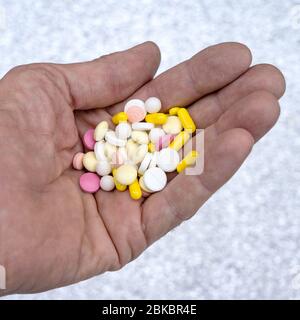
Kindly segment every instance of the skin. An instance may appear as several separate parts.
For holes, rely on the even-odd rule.
[[[70,284],[105,272],[119,269],[137,257],[150,245],[182,222],[192,217],[201,206],[223,185],[230,179],[248,156],[254,144],[271,129],[278,119],[280,111],[278,101],[285,91],[285,82],[281,72],[271,65],[259,65],[251,67],[251,54],[248,48],[239,43],[227,43],[207,48],[193,57],[153,79],[160,62],[160,52],[155,44],[148,42],[126,51],[112,54],[90,62],[70,65],[36,64],[18,67],[10,71],[0,82],[0,182],[0,264],[5,266],[7,274],[7,288],[1,294],[38,292]],[[187,176],[183,174],[171,177],[168,185],[163,191],[138,201],[131,200],[128,192],[106,192],[100,191],[93,195],[84,193],[79,189],[78,180],[82,173],[71,168],[73,154],[83,150],[81,139],[85,131],[104,119],[110,121],[111,115],[123,109],[125,101],[132,97],[144,99],[154,95],[161,99],[165,110],[174,105],[187,106],[199,129],[205,127],[205,170],[200,176]]]

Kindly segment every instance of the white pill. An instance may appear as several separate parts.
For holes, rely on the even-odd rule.
[[[106,160],[105,151],[105,142],[103,141],[99,141],[98,143],[97,141],[94,147],[94,152],[97,159],[97,160],[101,161],[99,160]]]
[[[148,134],[146,132],[140,131],[132,131],[131,137],[133,141],[139,144],[148,144],[149,142]]]
[[[161,169],[157,167],[153,168],[149,168],[145,173],[143,177],[143,181],[145,185],[145,187],[153,192],[157,192],[163,190],[165,187],[167,183],[167,177],[165,172]]]
[[[159,152],[155,151],[157,152],[155,152],[152,154],[152,158],[150,164],[149,163],[149,168],[156,167],[157,165],[157,160]]]
[[[120,147],[125,147],[126,144],[126,140],[120,139],[117,137],[115,132],[110,130],[105,134],[105,140],[112,145]]]
[[[131,159],[133,162],[133,163],[137,164],[142,162],[148,151],[148,146],[147,144],[143,144],[138,147],[136,152],[131,158]]]
[[[143,175],[148,168],[150,164],[152,159],[152,155],[151,153],[147,153],[142,161],[138,170],[138,173],[141,175]]]
[[[107,191],[112,191],[115,187],[114,178],[112,176],[108,175],[104,176],[103,176],[100,181],[100,186],[102,190]]]
[[[169,148],[163,148],[159,153],[157,159],[157,164],[159,168],[166,172],[171,172],[175,171],[180,159],[178,152],[176,150]]]
[[[122,122],[118,124],[115,129],[116,136],[120,139],[125,140],[129,138],[131,134],[131,127],[129,123],[126,122]]]
[[[149,113],[156,113],[160,111],[161,109],[161,102],[158,98],[154,97],[151,97],[146,100],[145,105],[146,111]]]
[[[106,142],[104,148],[105,155],[107,158],[107,159],[111,160],[111,159],[113,155],[117,151],[117,147],[113,145],[108,142]]]
[[[107,160],[100,160],[97,165],[96,167],[96,171],[98,175],[103,176],[105,176],[111,173],[112,170],[111,165]]]
[[[143,101],[139,99],[133,99],[131,100],[130,100],[125,104],[124,111],[126,113],[130,107],[134,106],[135,107],[139,107],[143,109],[145,109],[145,105],[144,101]]]
[[[132,124],[132,128],[133,130],[142,131],[149,131],[154,128],[154,124],[153,123],[141,122],[137,122]]]
[[[128,156],[127,151],[125,147],[120,147],[117,152],[120,159],[122,159],[123,162],[126,162],[128,160]]]
[[[164,130],[160,128],[155,128],[151,129],[151,130],[149,134],[149,138],[152,143],[156,144],[158,142],[159,138],[164,136],[165,134]]]
[[[144,183],[144,176],[141,176],[139,180],[139,182],[140,186],[143,191],[148,193],[152,193],[152,191],[147,188]]]

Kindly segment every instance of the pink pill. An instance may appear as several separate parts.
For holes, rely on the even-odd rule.
[[[176,135],[168,134],[166,135],[165,135],[159,138],[159,139],[156,144],[156,151],[159,151],[164,148],[167,148],[171,143],[174,140],[175,136]]]
[[[82,190],[88,193],[94,193],[98,191],[100,187],[100,179],[98,175],[94,173],[86,173],[82,175],[81,175],[79,183]]]
[[[83,142],[86,148],[90,150],[93,150],[94,148],[94,146],[96,142],[94,139],[94,129],[90,129],[84,134],[83,141]]]
[[[138,122],[143,121],[146,115],[146,110],[143,108],[135,106],[132,106],[131,108],[130,106],[126,112],[126,113],[128,117],[128,121],[132,123]]]
[[[84,154],[81,152],[74,154],[73,163],[73,168],[77,170],[82,170],[83,168],[83,160]]]

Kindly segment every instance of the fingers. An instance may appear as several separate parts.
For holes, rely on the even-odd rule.
[[[257,91],[240,100],[222,115],[215,125],[207,129],[210,130],[215,130],[216,129],[219,134],[233,128],[244,128],[252,135],[255,141],[257,141],[271,129],[277,121],[280,114],[280,108],[276,97],[266,91]]]
[[[206,128],[216,122],[219,117],[235,103],[241,99],[258,90],[263,90],[269,92],[279,99],[285,93],[285,80],[281,72],[275,67],[271,65],[256,65],[250,69],[238,79],[224,88],[217,92],[207,96],[190,106],[189,111],[197,124],[198,128]]]
[[[183,173],[179,175],[169,183],[167,187],[161,192],[153,195],[146,200],[143,206],[143,213],[142,220],[146,237],[149,244],[154,242],[182,222],[195,214],[199,207],[201,207],[216,190],[220,188],[239,168],[250,152],[254,142],[250,133],[243,129],[236,128],[225,132],[212,141],[205,150],[205,169],[203,174],[195,176],[188,176]]]
[[[190,59],[165,72],[147,84],[133,95],[137,98],[145,99],[150,96],[156,96],[160,98],[162,102],[164,111],[175,105],[187,106],[202,97],[225,86],[237,78],[249,68],[252,58],[249,49],[244,45],[236,43],[225,43],[210,47],[200,52]],[[122,105],[120,104],[111,109],[114,114],[122,109]]]
[[[56,67],[63,71],[71,92],[75,109],[89,109],[105,107],[123,100],[133,93],[145,83],[152,79],[158,68],[160,61],[160,53],[158,48],[153,42],[146,42],[125,51],[111,54],[89,62],[64,65],[57,65]]]

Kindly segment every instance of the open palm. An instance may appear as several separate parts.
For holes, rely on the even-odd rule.
[[[110,270],[117,270],[135,258],[151,244],[183,221],[191,217],[206,200],[232,176],[248,155],[254,143],[264,135],[275,123],[279,115],[278,100],[285,91],[284,79],[277,69],[269,65],[258,65],[250,68],[251,54],[245,46],[235,43],[227,43],[211,47],[199,53],[191,59],[171,69],[152,80],[160,61],[160,53],[155,44],[148,42],[126,51],[102,57],[92,62],[68,65],[38,64],[18,67],[9,72],[0,82],[0,183],[0,264],[5,266],[7,274],[7,290],[2,293],[37,292],[73,283]],[[81,137],[87,129],[93,127],[102,120],[110,121],[111,116],[122,109],[126,100],[133,97],[142,99],[157,95],[162,101],[165,111],[172,105],[186,105],[199,128],[205,128],[205,171],[199,176],[187,176],[183,174],[174,177],[163,191],[140,201],[132,201],[128,193],[99,191],[94,195],[83,193],[78,186],[79,176],[83,173],[71,169],[72,156],[82,149]]]

